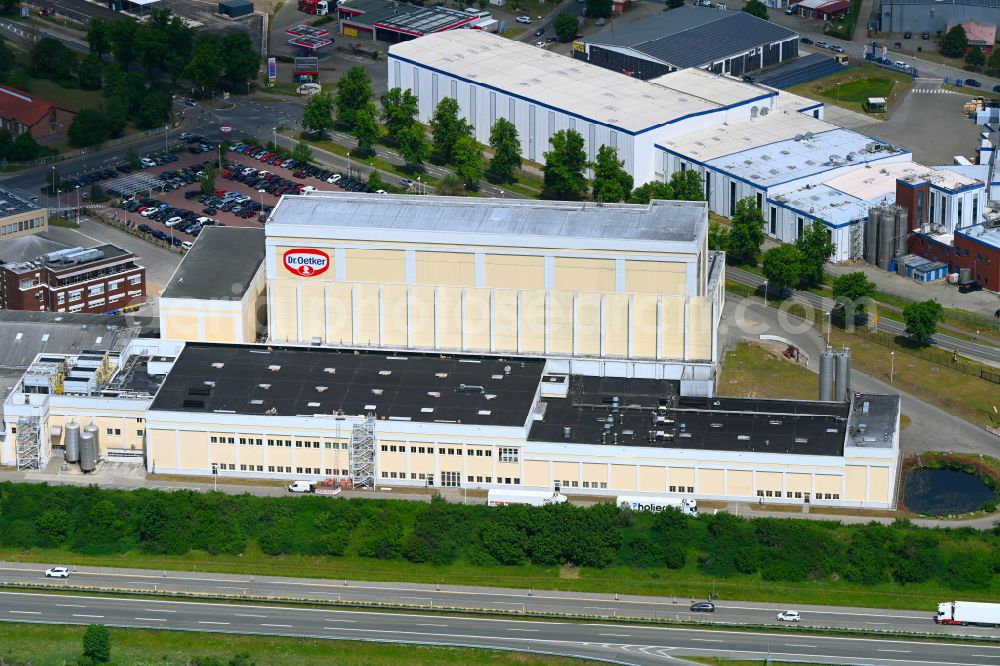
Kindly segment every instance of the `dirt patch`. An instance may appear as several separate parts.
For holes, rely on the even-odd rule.
[[[559,578],[562,579],[576,580],[580,578],[580,567],[570,564],[565,564],[560,566],[559,573]]]

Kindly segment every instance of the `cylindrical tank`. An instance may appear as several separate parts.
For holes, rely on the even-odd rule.
[[[868,220],[864,232],[864,252],[863,256],[866,262],[875,266],[877,254],[877,241],[878,225],[880,217],[878,208],[871,208],[869,212]]]
[[[820,356],[819,362],[820,364],[820,378],[819,401],[832,401],[834,397],[834,358],[831,351],[828,347]]]
[[[901,256],[906,254],[908,242],[909,228],[908,212],[905,208],[897,207],[895,211],[895,256]]]
[[[971,268],[959,268],[959,282],[962,283],[971,281],[972,277],[972,272]]]
[[[881,215],[878,230],[878,247],[877,266],[883,270],[887,270],[892,257],[894,246],[895,224],[894,216],[884,211]]]
[[[97,453],[97,442],[89,427],[81,433],[80,440],[80,457],[79,461],[82,472],[91,472],[96,469]]]
[[[73,421],[68,421],[65,427],[65,461],[71,463],[75,463],[79,461],[80,453],[80,439],[81,433],[80,424]]]
[[[836,354],[836,375],[835,398],[838,401],[845,401],[847,398],[850,381],[851,353],[849,349],[845,349]]]

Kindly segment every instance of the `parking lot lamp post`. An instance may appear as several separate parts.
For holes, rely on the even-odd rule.
[[[56,170],[55,166],[52,166],[52,189],[54,190],[57,200],[57,212],[60,207],[59,195],[59,191],[56,186]]]
[[[276,151],[278,148],[276,138],[276,127],[272,127],[273,139],[273,143]]]
[[[169,125],[165,127],[165,132],[164,136],[165,140],[165,154],[169,152]]]
[[[264,203],[263,198],[265,191],[264,189],[259,189],[258,191],[261,196],[260,195],[261,212],[263,212]]]
[[[890,350],[890,383],[893,383],[894,371],[894,356],[895,352]]]
[[[350,159],[351,155],[349,150],[346,155],[348,164],[347,171],[347,176],[349,180],[351,177],[351,161]]]

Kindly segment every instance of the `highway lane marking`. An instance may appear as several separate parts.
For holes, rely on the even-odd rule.
[[[16,614],[28,614],[39,615],[42,613],[40,612],[30,611],[26,611],[10,610],[9,613]]]
[[[445,624],[423,623],[419,623],[415,626],[437,627],[446,627],[449,625]]]
[[[723,640],[719,639],[707,639],[693,638],[689,640],[701,642],[708,642],[719,643],[724,642]]]
[[[529,632],[537,632],[541,630],[535,629],[511,628],[507,628],[507,631]]]
[[[267,618],[268,616],[264,615],[252,614],[244,614],[234,613],[234,616],[241,617]],[[176,612],[174,611],[169,611],[172,612]]]
[[[166,581],[220,582],[231,583],[290,585],[306,587],[345,587],[339,584],[318,582],[271,580],[246,581],[227,579],[201,578],[178,576],[167,576]],[[927,619],[925,615],[916,616],[825,610],[811,610],[807,612],[831,615],[850,615],[856,617],[883,617],[897,619]],[[435,590],[433,594],[439,594],[525,598],[527,595],[499,592],[485,592],[450,590]],[[113,577],[153,578],[164,579],[163,576],[101,572],[77,572],[77,575],[93,575]],[[371,590],[385,592],[419,592],[424,591],[405,588],[350,585],[351,590]],[[532,595],[530,599],[538,599],[562,601],[604,601],[600,599],[581,597],[569,597],[542,595]],[[682,605],[669,602],[634,600],[622,600],[621,605],[635,604],[640,605],[667,606],[672,607]],[[771,611],[775,608],[757,607],[729,606],[717,605],[721,609],[764,611]],[[1,570],[25,572],[34,571],[13,567],[0,567]],[[427,599],[427,597],[399,597],[403,599]]]
[[[271,624],[261,623],[261,625],[259,626],[266,627],[275,627],[286,628],[290,628],[294,625],[284,624]]]
[[[200,621],[197,623],[201,624],[212,625],[228,625],[231,624],[227,622],[205,621]]]
[[[144,610],[152,612],[177,613],[176,612],[178,611],[173,610],[153,609],[144,609]]]
[[[599,636],[616,637],[629,637],[631,636],[626,634],[604,633],[600,633]]]
[[[84,605],[68,604],[54,604],[58,607],[79,608],[86,608],[86,606]]]
[[[906,650],[884,649],[877,649],[878,652],[904,653],[908,653],[911,651],[907,650]]]
[[[812,648],[817,648],[817,646],[815,645],[799,644],[785,644],[787,648],[788,647],[793,647]]]
[[[134,619],[137,621],[149,621],[164,622],[168,620],[165,618],[153,618],[135,617]]]
[[[105,617],[103,615],[81,614],[73,614],[73,617],[95,618],[101,618]]]

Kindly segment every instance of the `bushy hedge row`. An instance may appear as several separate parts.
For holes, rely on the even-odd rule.
[[[237,556],[254,546],[267,555],[352,556],[445,565],[460,561],[475,565],[570,564],[599,568],[618,565],[644,569],[678,569],[687,566],[721,579],[748,573],[766,581],[793,582],[846,579],[855,584],[870,585],[893,581],[901,585],[934,580],[952,589],[990,589],[1000,571],[1000,537],[993,531],[918,528],[903,519],[892,524],[844,525],[835,522],[766,518],[747,519],[723,513],[692,519],[672,510],[656,515],[632,513],[606,503],[586,508],[566,504],[540,508],[516,506],[498,508],[448,503],[439,499],[426,503],[391,500],[348,500],[323,497],[268,497],[145,490],[127,491],[61,486],[2,483],[0,487],[0,545],[7,548],[57,547],[88,555],[108,555],[136,551],[177,556],[193,551]]]

